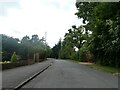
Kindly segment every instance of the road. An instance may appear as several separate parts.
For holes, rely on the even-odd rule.
[[[55,60],[54,58],[54,63],[45,71],[39,75],[31,81],[21,88],[118,88],[118,77],[112,75],[112,74],[97,70],[90,68],[86,66],[71,62],[63,60]]]
[[[2,71],[2,88],[14,88],[15,87],[22,82],[27,79],[34,74],[38,72],[44,68],[45,67],[49,65],[52,61],[51,60],[47,60],[45,61],[31,65],[18,67],[13,69],[10,69]]]

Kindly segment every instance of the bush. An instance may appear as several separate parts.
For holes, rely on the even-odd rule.
[[[86,62],[90,62],[91,60],[91,56],[90,51],[86,50],[82,50],[79,52],[80,56],[80,61],[83,62],[83,61]]]
[[[74,60],[79,60],[79,52],[73,52],[71,56],[71,59]]]
[[[17,57],[16,52],[14,52],[11,58],[11,62],[16,62],[17,61]]]

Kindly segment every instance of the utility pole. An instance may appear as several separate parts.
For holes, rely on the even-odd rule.
[[[47,32],[45,32],[45,44],[46,44]]]
[[[46,40],[47,36],[47,32],[45,32],[45,56],[46,56],[47,50]],[[46,57],[45,57],[45,58],[46,58]]]

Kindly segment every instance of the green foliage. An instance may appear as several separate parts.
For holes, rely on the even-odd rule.
[[[11,58],[11,62],[17,62],[17,59],[16,52],[14,52]]]
[[[30,59],[31,58],[32,59],[33,58],[33,54],[38,53],[39,53],[39,59],[43,59],[47,57],[48,56],[50,56],[50,48],[45,42],[44,38],[40,39],[39,39],[38,35],[32,35],[32,36],[31,40],[28,36],[23,37],[22,42],[21,40],[21,45],[24,46],[24,50],[26,51],[23,56],[24,56],[25,60],[26,58]]]
[[[52,49],[51,57],[54,58],[58,59],[60,56],[61,44],[61,38],[59,41]]]
[[[15,38],[14,38],[1,34],[2,36],[2,53],[3,51],[2,55],[2,59],[3,63],[5,61],[10,61],[10,59],[14,51],[17,52],[19,47],[18,41],[20,40]]]
[[[2,56],[3,54],[2,59],[2,61],[10,61],[11,55],[12,57],[13,52],[16,52],[17,53],[17,57],[20,61],[21,60],[33,59],[33,54],[38,53],[39,53],[39,57],[40,55],[39,59],[43,59],[50,55],[51,51],[50,53],[50,48],[46,43],[44,39],[45,38],[39,39],[38,35],[32,35],[32,37],[30,40],[29,36],[24,36],[21,41],[18,39],[14,38],[1,34],[2,36],[2,53],[3,51]]]
[[[104,66],[97,64],[88,64],[90,65],[86,65],[92,68],[100,70],[105,71],[112,73],[117,73],[118,72],[118,68],[106,66]]]
[[[78,27],[77,28],[74,24],[72,27],[73,28],[68,29],[68,33],[66,33],[63,40],[62,45],[60,50],[56,50],[56,53],[60,53],[60,58],[69,59],[73,59],[83,61],[89,61],[101,64],[101,65],[116,66],[120,66],[120,54],[119,56],[120,50],[120,2],[113,3],[97,2],[76,2],[76,7],[78,11],[74,14],[78,16],[78,18],[82,18],[85,25],[81,25]],[[78,50],[78,51],[75,50],[75,46]]]
[[[86,42],[80,49],[79,53],[80,55],[80,60],[82,61],[91,62],[92,60],[92,56],[88,47],[88,44]]]
[[[86,23],[86,25],[84,26],[86,30],[89,30],[93,33],[88,38],[87,40],[88,46],[92,56],[93,56],[94,62],[104,65],[115,66],[120,66],[120,60],[119,62],[120,54],[119,56],[120,50],[120,2],[104,3],[105,2],[99,3],[101,2],[97,3],[89,2],[90,3],[81,2],[77,2],[76,5],[78,12],[76,14],[79,18],[83,18],[83,23]]]
[[[71,59],[74,60],[80,61],[79,58],[80,60],[79,56],[79,52],[73,52],[71,56]]]
[[[83,34],[84,31],[85,33],[84,28],[83,26],[78,27],[77,28],[74,24],[71,29],[68,29],[68,33],[65,34],[64,39],[62,43],[62,46],[60,52],[60,58],[69,59],[73,59],[78,60],[79,58],[79,52],[75,51],[75,47],[79,49],[81,48],[84,43],[83,40],[84,42],[86,38],[84,38],[88,35],[87,34]]]
[[[88,59],[89,54],[90,54],[88,50],[84,46],[85,46],[85,45],[87,41],[87,37],[89,37],[88,31],[85,30],[84,26],[80,25],[82,26],[76,27],[74,24],[71,29],[68,29],[68,33],[65,34],[64,39],[62,43],[62,46],[60,52],[61,53],[60,58],[67,59],[72,59],[82,61],[89,61],[89,57]],[[78,50],[77,52],[75,49],[76,47]],[[85,48],[85,49],[84,51],[84,48]]]
[[[68,46],[64,45],[66,46],[62,46],[60,52],[60,58],[65,59],[71,59],[72,53],[73,53],[73,49],[70,45]]]

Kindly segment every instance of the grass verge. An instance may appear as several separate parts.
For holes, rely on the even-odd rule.
[[[66,61],[70,61],[75,63],[79,63],[81,61],[73,60],[65,59]]]
[[[96,64],[88,64],[90,65],[85,65],[87,66],[91,68],[92,68],[96,69],[101,70],[112,73],[118,73],[118,70],[120,70],[114,67],[106,66],[104,66]]]
[[[117,68],[108,66],[104,66],[96,64],[92,63],[94,64],[84,64],[84,65],[94,69],[100,70],[111,73],[114,75],[119,74],[120,76],[120,72],[117,71],[120,71],[120,68]],[[83,64],[79,61],[75,60],[66,60],[68,61],[76,63]]]

